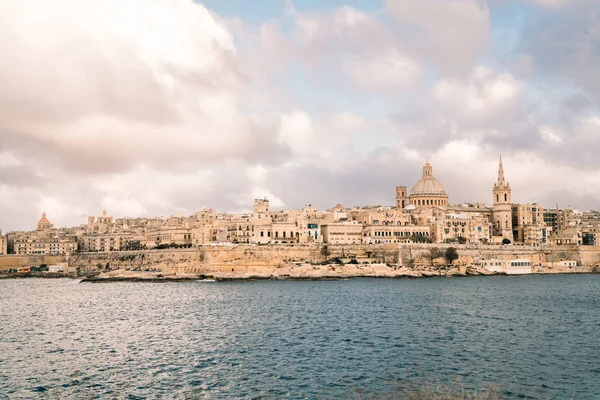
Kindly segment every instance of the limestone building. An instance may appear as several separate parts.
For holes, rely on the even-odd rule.
[[[535,245],[546,244],[548,236],[548,231],[551,231],[551,228],[546,227],[544,223],[544,208],[535,203],[532,204],[512,204],[512,223],[514,242],[523,243],[527,245]]]
[[[453,242],[455,241],[467,243],[489,243],[491,236],[491,224],[488,217],[482,213],[474,213],[449,211],[435,214],[431,224],[432,237],[435,242]]]
[[[322,236],[325,243],[338,244],[359,244],[362,242],[363,230],[363,225],[358,223],[355,221],[341,221],[339,222],[335,222],[324,224],[321,227]]]
[[[493,191],[493,205],[492,209],[493,225],[493,234],[494,236],[513,241],[512,214],[511,189],[509,183],[505,181],[504,170],[503,171],[502,157],[500,156],[497,182],[494,184]]]
[[[8,240],[7,236],[3,236],[1,230],[0,233],[0,254],[4,255],[7,254],[8,246]]]
[[[433,169],[428,159],[427,159],[423,169],[423,176],[412,188],[410,194],[410,204],[414,205],[416,208],[425,207],[433,207],[437,206],[446,207],[449,203],[449,199],[446,191],[444,187],[433,175]],[[401,197],[399,201],[403,201]]]
[[[408,204],[407,190],[407,186],[397,186],[396,189],[396,208],[403,210],[405,209]]]
[[[74,237],[68,236],[59,231],[52,229],[53,226],[47,218],[45,211],[37,224],[37,228],[35,231],[17,235],[13,241],[13,250],[15,254],[27,255],[32,254],[46,255],[71,254],[77,250],[77,242]]]

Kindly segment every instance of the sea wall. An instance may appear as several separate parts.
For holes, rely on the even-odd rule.
[[[281,267],[292,264],[317,264],[338,258],[345,262],[355,259],[358,264],[388,264],[400,266],[429,266],[432,262],[429,254],[434,247],[443,251],[450,245],[432,244],[383,244],[379,245],[268,245],[257,246],[243,245],[204,246],[193,249],[100,253],[86,253],[73,255],[69,261],[69,271],[83,273],[112,269],[158,270],[173,273],[208,273],[219,272],[248,273]],[[463,265],[475,265],[486,259],[528,259],[534,264],[551,263],[566,260],[576,260],[578,265],[593,267],[600,262],[600,247],[594,246],[537,247],[529,246],[495,246],[453,245],[457,250],[459,258],[454,264]],[[444,263],[443,258],[439,258],[432,263]]]
[[[67,256],[35,255],[2,255],[0,258],[0,271],[7,271],[13,269],[17,269],[21,267],[36,267],[44,264],[49,265],[53,265],[67,262]]]
[[[432,261],[429,255],[432,249],[444,250],[451,246],[456,247],[459,257],[454,265],[476,265],[486,259],[498,259],[502,260],[524,258],[536,265],[548,265],[550,269],[563,270],[553,266],[560,261],[569,260],[577,261],[578,266],[600,269],[600,246],[571,246],[549,247],[518,246],[418,244],[340,245],[315,245],[233,245],[205,246],[189,249],[177,249],[100,253],[82,253],[69,256],[0,256],[0,271],[26,266],[49,265],[68,262],[68,273],[79,274],[117,269],[150,270],[172,273],[212,273],[216,272],[241,273],[264,272],[268,270],[291,265],[318,264],[338,258],[346,263],[351,262],[361,264],[387,264],[395,266],[429,266],[436,263],[444,263],[443,257]],[[571,268],[563,268],[565,273],[574,270]]]

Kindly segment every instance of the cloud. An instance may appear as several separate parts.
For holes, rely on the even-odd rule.
[[[491,26],[488,8],[482,3],[475,0],[455,0],[451,1],[441,0],[422,1],[418,0],[387,0],[385,4],[387,9],[394,19],[404,26],[406,37],[410,39],[412,51],[425,59],[433,61],[442,70],[458,74],[463,74],[468,72],[482,50],[490,46],[490,39]]]
[[[2,184],[12,196],[21,195],[10,187],[25,186],[43,190],[32,197],[43,198],[35,203],[25,198],[21,207],[30,207],[37,214],[43,206],[51,208],[58,214],[78,204],[87,208],[100,207],[92,197],[104,198],[105,206],[112,206],[124,212],[159,211],[175,206],[175,202],[164,200],[152,205],[151,196],[136,200],[135,183],[138,178],[159,192],[176,190],[160,180],[148,181],[138,171],[145,170],[177,175],[170,177],[179,185],[187,185],[181,178],[182,171],[195,171],[198,163],[220,163],[230,159],[253,163],[258,159],[268,164],[286,155],[277,142],[278,116],[247,113],[240,104],[248,79],[241,71],[233,36],[205,7],[187,0],[125,0],[90,1],[60,0],[50,3],[25,0],[0,4],[0,36],[7,38],[0,43],[3,61],[0,65],[0,150],[3,154]],[[68,199],[64,189],[70,185],[87,186],[94,181],[94,186]],[[20,224],[4,214],[0,223]],[[79,216],[63,216],[72,224]],[[70,206],[58,207],[59,199]],[[2,201],[8,208],[9,199]]]
[[[600,12],[595,1],[583,0],[579,1],[565,2],[560,10],[545,13],[528,26],[523,35],[523,40],[517,50],[530,56],[536,72],[548,81],[552,80],[554,86],[569,86],[573,85],[588,96],[594,96],[596,103],[600,98],[600,81],[597,77],[597,66],[600,62]]]
[[[574,3],[580,0],[528,0],[529,2],[540,5],[550,7],[555,7],[557,8],[562,7],[570,3]]]
[[[67,168],[111,172],[128,169],[141,161],[166,167],[197,158],[253,157],[257,132],[272,129],[266,120],[242,114],[238,103],[243,84],[232,36],[204,7],[186,0],[152,1],[129,0],[125,2],[111,0],[103,2],[60,0],[51,4],[25,1],[3,5],[1,35],[8,38],[0,46],[3,57],[0,74],[4,78],[0,94],[0,130],[7,139],[16,143],[24,157],[35,157],[44,148]]]
[[[600,64],[598,11],[593,1],[551,1],[532,8],[532,0],[515,0],[510,3],[487,0],[385,1],[382,9],[370,12],[352,4],[338,8],[288,9],[288,14],[249,23],[245,15],[222,15],[190,0],[58,0],[52,3],[26,0],[0,3],[0,55],[0,228],[7,229],[33,228],[43,210],[56,225],[76,225],[105,208],[115,216],[189,214],[205,206],[234,212],[250,210],[253,198],[268,196],[274,207],[299,207],[308,202],[325,209],[339,202],[347,205],[394,204],[394,186],[418,181],[425,156],[431,156],[437,176],[446,186],[453,201],[489,200],[499,151],[503,153],[516,200],[553,204],[573,197],[572,205],[580,207],[596,204],[600,164],[594,150],[600,147],[600,88],[595,67]],[[518,21],[524,26],[511,30],[511,45],[504,49],[498,40],[500,27]],[[563,179],[567,185],[546,185]]]
[[[421,79],[421,71],[417,62],[406,56],[401,54],[396,49],[391,49],[388,53],[375,56],[369,59],[357,59],[349,61],[342,67],[344,72],[359,85],[369,90],[384,91],[396,91],[400,89],[416,87]]]

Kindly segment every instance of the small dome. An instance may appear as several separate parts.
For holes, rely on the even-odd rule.
[[[45,211],[42,215],[41,219],[39,220],[37,225],[37,229],[40,230],[50,229],[52,226],[52,225],[47,218]]]
[[[40,223],[49,223],[49,219],[48,221],[45,211],[44,213],[43,211],[41,219],[37,222]]]

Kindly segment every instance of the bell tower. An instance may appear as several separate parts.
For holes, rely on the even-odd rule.
[[[408,204],[407,195],[407,187],[405,186],[397,186],[396,189],[396,208],[399,209],[404,210]]]
[[[494,236],[500,236],[513,241],[512,220],[512,208],[511,189],[509,183],[505,181],[502,159],[501,154],[500,156],[498,174],[498,178],[493,188],[493,205],[492,209],[493,219],[493,232]]]

